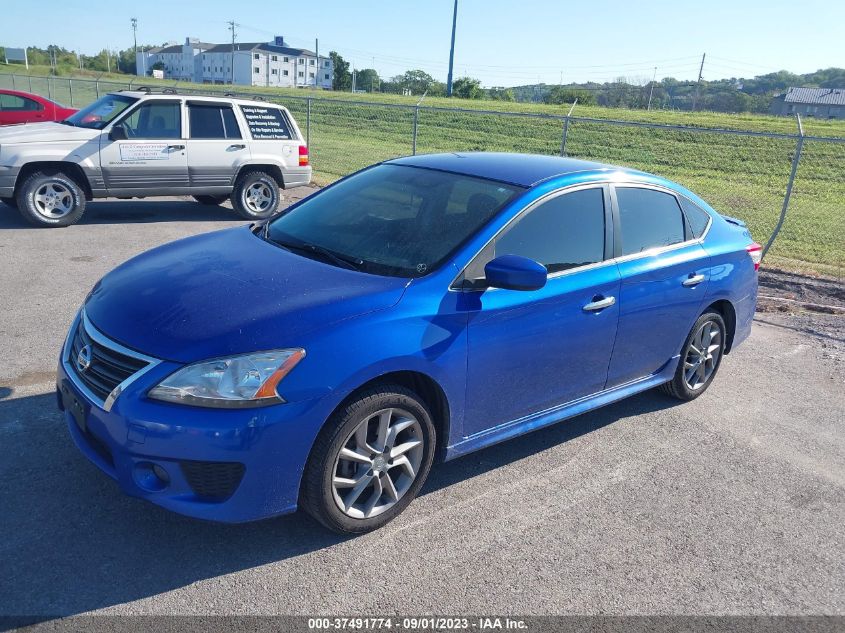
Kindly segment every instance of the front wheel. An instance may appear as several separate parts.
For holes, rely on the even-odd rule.
[[[417,394],[399,385],[384,385],[364,392],[333,415],[315,443],[304,472],[301,494],[301,506],[312,516],[331,530],[344,534],[359,534],[379,528],[401,513],[416,495],[428,476],[433,459],[436,441],[434,426],[427,407]]]
[[[726,328],[723,318],[718,312],[708,311],[701,315],[692,328],[683,347],[678,367],[672,380],[660,387],[663,392],[679,400],[690,401],[701,395],[711,384],[719,368],[724,352],[726,340]]]
[[[212,206],[219,205],[225,202],[229,197],[225,195],[196,195],[192,197],[198,202],[204,205],[208,205]]]
[[[277,211],[281,198],[279,185],[271,175],[261,171],[251,171],[241,176],[236,183],[231,197],[233,209],[245,219],[256,220],[269,218]]]
[[[22,216],[31,224],[42,227],[64,227],[76,223],[84,213],[86,201],[84,193],[75,181],[62,172],[47,173],[37,172],[30,176],[20,187],[17,193],[17,206]]]

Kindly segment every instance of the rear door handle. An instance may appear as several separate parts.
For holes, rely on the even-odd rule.
[[[595,297],[593,301],[583,306],[583,310],[592,312],[602,310],[615,304],[616,300],[614,296],[599,298]]]
[[[185,149],[185,145],[184,145],[178,144],[180,145],[168,145],[168,149],[180,150],[184,150]]]
[[[696,286],[702,282],[705,278],[703,274],[693,274],[683,281],[682,284],[685,287],[692,287]]]
[[[234,144],[229,146],[232,149],[245,149],[246,145],[244,144]]]

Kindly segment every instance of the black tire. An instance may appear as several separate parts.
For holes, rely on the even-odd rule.
[[[214,206],[219,205],[225,202],[230,196],[224,195],[194,195],[193,198],[198,202],[204,205],[209,205]]]
[[[25,220],[38,227],[60,227],[69,226],[79,221],[85,211],[86,201],[84,193],[78,184],[71,178],[61,172],[36,172],[29,176],[18,189],[16,197],[17,205],[19,211]],[[50,188],[52,184],[52,189],[66,192],[62,200],[71,209],[60,215],[52,215],[44,204],[36,200],[36,193],[43,188]]]
[[[0,197],[0,202],[10,207],[17,209],[17,202],[14,197]]]
[[[707,311],[697,319],[684,343],[681,353],[681,357],[673,379],[659,387],[662,392],[674,398],[684,401],[691,401],[703,394],[709,387],[718,372],[724,354],[727,332],[723,317],[716,311]],[[702,382],[691,387],[686,376],[687,370],[693,370],[687,364],[688,355],[697,356],[695,349],[691,347],[694,339],[703,326],[708,323],[718,328],[718,349],[718,355],[712,362],[712,370]]]
[[[272,176],[262,171],[250,171],[241,175],[235,184],[231,198],[233,209],[242,217],[249,220],[257,220],[269,218],[276,213],[282,198],[279,185]],[[264,190],[268,198],[265,208],[261,208],[258,202],[250,200],[250,195],[254,188]]]
[[[363,391],[336,411],[323,428],[313,446],[304,471],[300,495],[300,507],[330,530],[342,534],[360,534],[380,528],[401,513],[415,497],[424,483],[430,471],[436,448],[436,434],[429,410],[420,397],[412,391],[396,384],[384,384]],[[405,491],[392,505],[380,513],[368,518],[355,518],[346,514],[335,499],[333,481],[340,451],[346,446],[356,429],[363,421],[386,409],[395,409],[409,413],[416,419],[423,443],[421,460],[416,470],[416,477]]]

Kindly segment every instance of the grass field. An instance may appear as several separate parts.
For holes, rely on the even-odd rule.
[[[678,181],[703,197],[720,211],[747,221],[757,241],[765,241],[775,227],[781,208],[796,144],[796,140],[730,135],[705,130],[714,128],[789,134],[797,132],[794,119],[758,115],[630,110],[575,106],[574,117],[690,126],[688,130],[618,126],[600,122],[570,121],[566,145],[567,155],[642,169]],[[306,96],[312,96],[310,124],[310,152],[317,182],[325,183],[377,161],[412,153],[415,97],[251,88],[242,89],[287,105],[305,131],[307,115]],[[787,218],[782,231],[770,253],[770,262],[783,267],[827,273],[842,277],[845,272],[845,144],[808,140],[804,146]],[[559,154],[564,123],[560,119],[527,117],[521,114],[564,115],[569,108],[541,105],[425,98],[418,113],[416,152],[491,150]],[[47,95],[66,103],[71,102],[71,84],[64,78],[35,78],[15,77],[16,88]],[[808,119],[804,126],[807,135],[845,138],[845,122]],[[73,81],[73,104],[78,107],[96,98],[95,83]],[[183,88],[227,91],[232,87],[183,84]],[[100,93],[118,88],[118,84],[100,80]],[[0,73],[0,87],[12,88],[10,75]],[[145,79],[146,85],[174,85]],[[477,111],[494,109],[498,115]]]

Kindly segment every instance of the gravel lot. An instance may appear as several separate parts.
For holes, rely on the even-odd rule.
[[[242,223],[231,211],[179,201],[96,201],[82,224],[63,230],[31,229],[0,203],[0,340],[4,357],[0,373],[0,614],[66,615],[90,612],[162,614],[486,614],[845,614],[845,330],[842,315],[761,313],[751,339],[727,358],[717,381],[705,396],[684,406],[652,392],[435,468],[421,496],[401,517],[380,531],[354,539],[339,539],[300,514],[236,527],[185,519],[124,495],[75,450],[56,408],[53,387],[55,359],[72,316],[93,283],[116,264],[154,245],[183,236]]]

